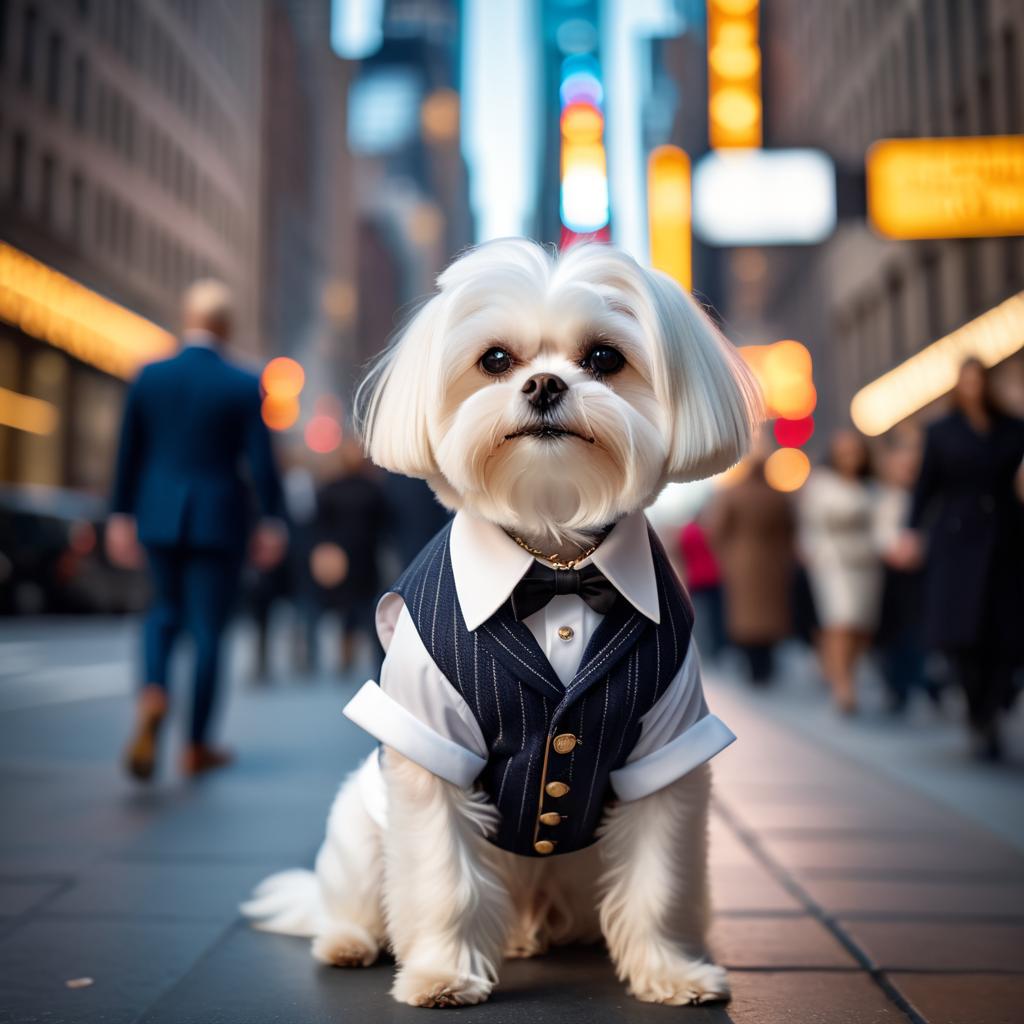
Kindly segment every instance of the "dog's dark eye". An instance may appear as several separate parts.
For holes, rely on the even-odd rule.
[[[582,365],[591,372],[600,376],[608,376],[619,372],[625,365],[625,358],[616,348],[605,344],[600,344],[593,347],[582,361]]]
[[[485,352],[478,363],[483,371],[494,376],[499,376],[508,372],[512,367],[512,356],[506,351],[498,347],[494,347]]]

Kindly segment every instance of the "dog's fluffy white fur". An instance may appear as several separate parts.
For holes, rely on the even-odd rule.
[[[743,362],[694,301],[667,277],[645,269],[611,246],[584,244],[556,257],[533,242],[512,239],[489,243],[467,253],[441,275],[438,290],[373,368],[361,392],[363,433],[371,459],[389,470],[426,479],[446,506],[468,509],[537,543],[568,551],[625,515],[649,505],[667,481],[706,477],[735,463],[746,450],[760,410],[757,387]],[[620,977],[640,1000],[680,1005],[727,997],[725,971],[706,960],[705,937],[709,911],[706,870],[710,772],[706,765],[646,798],[609,807],[596,845],[576,853],[538,860],[505,853],[487,842],[497,813],[481,793],[459,789],[385,747],[381,762],[387,793],[387,826],[378,825],[367,805],[359,771],[344,783],[332,807],[315,872],[289,871],[267,878],[243,909],[262,929],[311,937],[314,957],[337,966],[369,965],[386,946],[399,964],[392,994],[400,1002],[423,1006],[464,1005],[487,999],[504,956],[533,956],[556,944],[605,940]],[[559,376],[568,388],[554,408],[538,411],[527,399],[523,385],[539,373]],[[625,365],[606,377],[596,371],[589,354],[602,345],[621,352]],[[508,355],[505,372],[488,372],[481,359],[495,347]]]

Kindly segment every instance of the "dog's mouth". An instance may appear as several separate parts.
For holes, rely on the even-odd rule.
[[[556,426],[552,424],[542,424],[524,428],[504,436],[505,442],[519,438],[528,437],[549,440],[571,437],[579,439],[590,444],[595,444],[595,438],[586,436],[568,428]]]

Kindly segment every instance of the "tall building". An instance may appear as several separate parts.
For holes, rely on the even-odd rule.
[[[383,9],[382,41],[378,51],[361,61],[350,91],[348,138],[353,155],[358,214],[357,316],[350,379],[354,383],[366,362],[381,350],[414,301],[433,290],[435,278],[454,255],[473,240],[466,167],[459,148],[461,111],[459,71],[462,29],[456,0],[388,0]]]
[[[880,138],[1024,133],[1024,5],[1008,0],[929,0],[764,0],[763,9],[765,144],[771,147],[814,145],[830,153],[847,172],[862,171],[868,146]],[[812,348],[819,394],[819,427],[846,422],[851,399],[859,388],[926,346],[1024,288],[1024,238],[906,241],[885,240],[859,218],[844,220],[827,244],[807,249],[735,250],[729,255],[731,288],[725,302],[727,318],[753,341],[794,335]],[[1019,353],[996,371],[997,382],[1012,403],[1024,402],[1024,354]]]
[[[261,243],[260,327],[266,353],[285,353],[302,361],[307,370],[307,398],[343,390],[350,367],[355,314],[357,248],[351,161],[346,140],[348,84],[354,64],[339,58],[330,47],[331,0],[267,0],[264,53],[260,223]]]
[[[159,354],[170,342],[152,324],[175,331],[181,290],[190,280],[209,274],[225,279],[238,298],[240,347],[259,350],[259,200],[264,4],[239,0],[0,0],[0,241],[0,381],[8,425],[0,427],[0,481],[102,488],[107,477],[124,379],[134,370],[132,355]],[[75,315],[52,289],[70,286],[65,277],[82,288],[73,292],[85,321],[62,320]],[[125,309],[146,318],[115,334]],[[38,316],[22,315],[30,299]]]

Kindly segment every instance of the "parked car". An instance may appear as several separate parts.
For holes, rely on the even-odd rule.
[[[111,565],[104,554],[102,538],[106,508],[103,499],[76,491],[38,486],[0,486],[0,614],[79,613],[118,613],[139,610],[146,600],[146,583],[142,573],[121,570]]]

